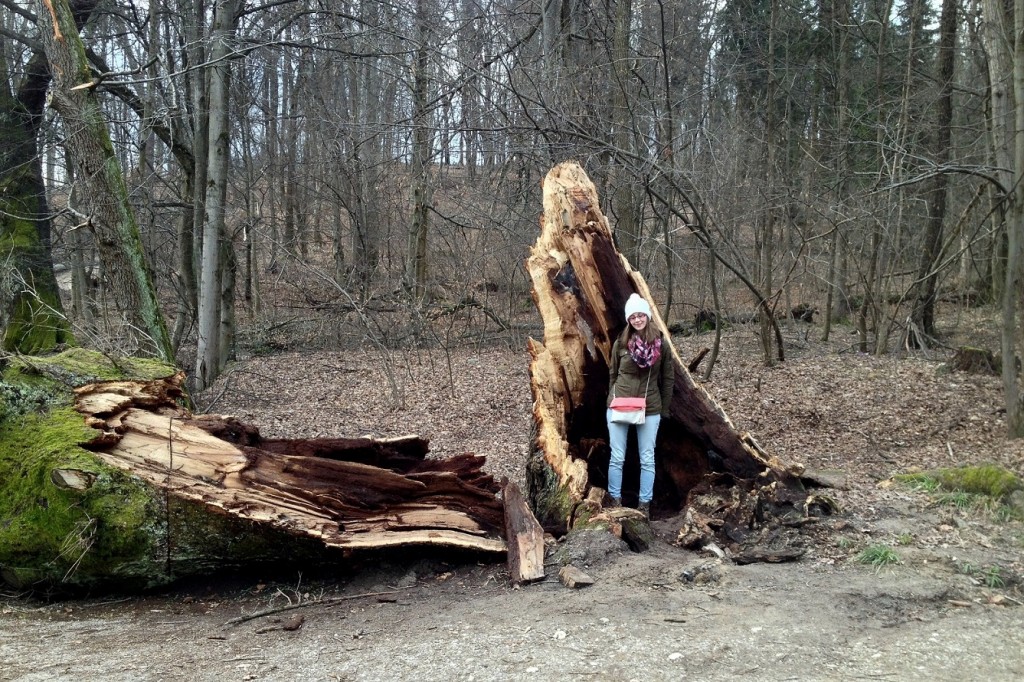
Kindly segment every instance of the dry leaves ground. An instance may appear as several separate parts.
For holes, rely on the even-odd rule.
[[[768,451],[830,473],[841,486],[830,491],[846,512],[817,528],[809,554],[796,564],[737,566],[671,546],[673,519],[660,519],[653,524],[663,541],[646,554],[631,554],[605,537],[565,549],[598,583],[573,592],[552,580],[513,590],[501,565],[466,563],[466,557],[386,555],[354,560],[335,576],[253,576],[185,586],[166,594],[141,598],[42,604],[12,597],[0,603],[0,678],[16,680],[96,679],[131,680],[618,680],[737,679],[1024,680],[1024,529],[1019,521],[1000,521],[984,511],[935,505],[929,495],[887,483],[894,473],[994,461],[1024,476],[1024,444],[1005,440],[999,378],[948,372],[942,367],[950,352],[876,357],[854,352],[856,337],[841,328],[828,345],[819,342],[820,328],[801,325],[786,329],[788,361],[765,369],[751,327],[729,330],[708,388],[740,428],[751,431]],[[521,481],[530,432],[530,403],[526,353],[490,349],[404,352],[303,352],[245,359],[199,399],[200,405],[256,423],[267,436],[392,436],[415,433],[428,437],[437,456],[469,451],[486,455],[491,473]],[[991,313],[963,313],[956,333],[978,345],[994,346]],[[859,552],[876,544],[891,548],[901,563],[878,568],[857,562]],[[303,608],[226,626],[236,616],[291,603]],[[685,359],[712,340],[706,335],[676,339]],[[296,630],[285,630],[294,612],[306,617]]]

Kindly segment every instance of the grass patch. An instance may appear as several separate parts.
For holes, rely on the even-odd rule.
[[[909,489],[921,492],[931,493],[937,491],[941,486],[940,482],[936,477],[929,473],[914,473],[912,474],[899,474],[894,476],[894,480],[900,483]]]
[[[989,511],[996,521],[1024,520],[1024,511],[1008,503],[1015,491],[1024,490],[1024,482],[1012,472],[995,465],[985,464],[976,466],[942,469],[917,473],[895,475],[894,480],[910,489],[929,494],[933,497],[933,503],[939,506],[950,506],[965,512],[979,510]]]
[[[982,571],[981,577],[986,586],[992,589],[997,589],[1005,586],[1005,581],[1002,576],[1000,566],[992,566]]]
[[[987,587],[991,589],[1000,589],[1006,587],[1006,579],[1003,574],[1001,567],[997,565],[985,566],[977,566],[968,562],[963,562],[958,567],[958,572],[981,582]]]
[[[961,511],[968,511],[975,508],[980,508],[984,506],[984,498],[978,495],[962,491],[938,494],[934,499],[934,503],[938,506],[951,506]]]
[[[857,555],[856,560],[858,563],[870,565],[875,567],[876,571],[886,566],[896,565],[900,563],[900,559],[898,555],[891,547],[881,544],[875,544],[866,548]]]

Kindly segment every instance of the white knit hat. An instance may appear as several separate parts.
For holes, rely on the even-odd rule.
[[[650,319],[652,316],[651,308],[647,301],[639,295],[635,293],[629,297],[625,306],[625,315],[627,322],[629,317],[636,313],[643,313]]]

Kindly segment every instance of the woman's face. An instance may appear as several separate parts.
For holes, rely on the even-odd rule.
[[[646,314],[642,313],[634,313],[627,319],[635,331],[643,331],[648,323],[648,318]]]

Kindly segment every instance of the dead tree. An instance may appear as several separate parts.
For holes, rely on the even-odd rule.
[[[533,283],[533,296],[544,322],[544,342],[529,341],[531,386],[534,399],[535,436],[528,468],[529,493],[536,514],[546,528],[563,531],[586,521],[594,512],[592,488],[606,488],[609,455],[605,417],[609,357],[614,340],[625,324],[622,312],[628,296],[635,292],[654,301],[643,278],[616,249],[610,224],[599,208],[596,188],[576,163],[563,163],[553,168],[544,181],[541,233],[526,263]],[[712,536],[747,537],[736,529],[756,528],[766,512],[807,514],[802,506],[808,499],[799,478],[803,467],[784,463],[764,452],[750,435],[738,432],[724,411],[692,378],[673,347],[676,377],[669,418],[661,421],[656,452],[656,475],[653,512],[661,517],[687,510],[693,523],[687,525],[702,528],[702,537],[683,541],[691,545],[710,541]],[[634,440],[628,448],[623,493],[624,501],[636,500],[638,469]],[[722,501],[713,513],[694,503],[697,490]],[[667,335],[666,327],[655,306],[653,323]]]

